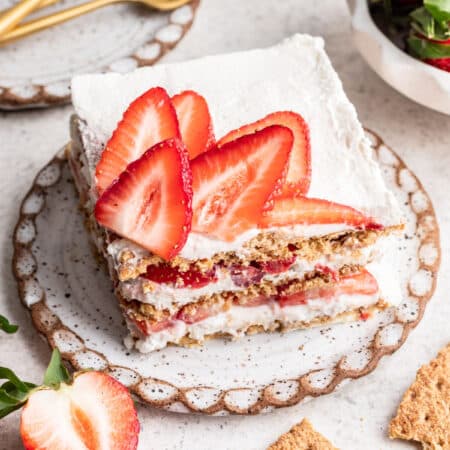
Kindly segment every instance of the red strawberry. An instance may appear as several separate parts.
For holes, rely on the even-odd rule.
[[[129,239],[167,260],[175,256],[182,248],[187,238],[190,228],[192,214],[191,203],[192,196],[191,183],[191,175],[187,152],[182,142],[178,139],[170,139],[156,145],[147,151],[136,161],[130,164],[115,183],[106,190],[99,199],[95,207],[95,217],[100,224],[110,229],[119,235]]]
[[[192,324],[206,319],[209,317],[214,316],[218,314],[223,311],[225,305],[219,304],[214,304],[210,305],[206,304],[200,304],[195,306],[193,305],[187,305],[180,310],[177,314],[177,319],[183,321],[188,324]]]
[[[253,284],[260,282],[264,275],[264,272],[259,268],[249,265],[250,266],[238,265],[234,265],[230,267],[230,276],[234,284],[241,287],[247,287]]]
[[[99,194],[103,193],[126,168],[132,162],[136,160],[147,150],[154,145],[166,139],[179,137],[178,123],[175,110],[169,97],[165,90],[159,86],[151,89],[132,102],[127,109],[112,136],[106,145],[96,169],[96,185]]]
[[[191,159],[208,150],[215,144],[212,121],[206,100],[200,95],[193,91],[188,90],[172,97],[172,101],[175,108],[179,124],[179,127],[182,139],[186,146]]]
[[[283,193],[306,194],[309,188],[311,176],[311,156],[309,130],[307,125],[303,118],[299,114],[288,111],[283,111],[270,114],[256,122],[243,126],[229,133],[219,140],[218,145],[219,147],[242,136],[256,131],[271,125],[281,125],[290,128],[294,136],[294,142],[292,151],[290,156],[288,169],[283,187]]]
[[[242,137],[202,154],[191,162],[193,181],[193,231],[210,234],[224,240],[229,241],[258,223],[262,212],[268,201],[278,191],[283,179],[293,140],[292,132],[288,128],[276,125]]]
[[[378,284],[375,278],[367,270],[363,269],[360,272],[346,276],[340,277],[340,280],[330,286],[325,286],[313,288],[301,291],[297,293],[286,295],[281,294],[279,298],[280,306],[286,306],[306,304],[309,300],[313,300],[319,298],[331,300],[341,295],[375,295],[378,291]]]
[[[262,271],[272,274],[276,274],[284,272],[288,270],[294,263],[296,259],[296,255],[294,255],[286,259],[272,260],[258,263],[258,267],[260,267]]]
[[[263,294],[258,296],[247,299],[243,302],[242,303],[236,302],[235,303],[236,306],[249,307],[254,307],[259,306],[270,303],[270,302],[275,300],[275,297],[271,296],[268,296]]]
[[[152,322],[144,320],[137,320],[133,318],[129,318],[129,320],[132,320],[134,324],[144,335],[148,336],[152,334],[152,333],[156,333],[162,331],[171,327],[174,325],[172,318],[162,320],[158,322]]]
[[[161,264],[159,265],[149,265],[147,268],[147,272],[142,276],[157,283],[173,284],[179,287],[199,288],[213,282],[217,281],[216,269],[214,268],[203,273],[194,267],[189,268],[187,271],[180,271],[177,267],[172,267],[166,264]]]
[[[312,198],[287,196],[279,198],[274,200],[274,205],[272,209],[264,212],[259,225],[264,228],[298,224],[337,224],[341,223],[353,226],[364,226],[374,224],[372,220],[354,208],[325,200]]]
[[[31,393],[22,412],[20,431],[25,449],[30,450],[67,450],[78,449],[113,450],[133,450],[137,448],[138,441],[139,425],[136,412],[132,398],[125,387],[108,375],[98,372],[85,372],[76,375],[72,385],[62,383],[57,390],[46,388],[40,389]]]
[[[450,72],[450,58],[437,58],[435,59],[424,59],[423,61],[437,68],[445,71]]]

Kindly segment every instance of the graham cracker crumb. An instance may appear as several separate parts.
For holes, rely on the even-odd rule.
[[[303,419],[300,423],[292,427],[290,431],[284,434],[273,444],[267,450],[338,450],[326,438],[315,430],[307,419]]]
[[[131,250],[125,249],[120,253],[119,258],[118,257],[120,263],[125,263],[130,260],[134,258],[135,256],[133,252]]]
[[[450,343],[440,351],[437,357],[428,364],[421,367],[417,373],[416,379],[406,392],[398,409],[396,417],[390,422],[389,434],[390,438],[397,438],[421,442],[424,450],[450,450]]]

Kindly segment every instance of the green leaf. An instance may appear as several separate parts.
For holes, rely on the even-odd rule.
[[[419,26],[420,30],[419,31],[423,34],[429,38],[433,38],[435,34],[435,21],[433,17],[428,10],[422,7],[411,12],[410,16],[414,22],[413,21],[413,25]]]
[[[440,24],[444,28],[448,28],[450,19],[450,0],[424,0],[424,6],[431,14]]]
[[[0,367],[0,379],[7,379],[18,391],[26,393],[30,390],[28,384],[20,380],[17,376],[13,371],[9,369],[4,367]]]
[[[408,42],[408,46],[413,55],[414,55],[421,59],[429,59],[450,58],[450,45],[447,45],[435,43],[420,38],[416,36],[410,36],[407,41]]]
[[[49,387],[58,388],[61,382],[70,382],[70,376],[66,368],[62,362],[60,353],[58,349],[54,349],[52,355],[49,365],[45,373],[44,378],[43,384]]]
[[[0,329],[9,334],[15,333],[18,329],[18,326],[16,325],[11,324],[7,318],[1,315],[0,316]]]
[[[22,381],[9,369],[0,366],[0,379],[7,379],[7,381],[0,386],[0,418],[4,417],[10,413],[20,408],[26,401],[32,390],[36,388],[34,384]]]

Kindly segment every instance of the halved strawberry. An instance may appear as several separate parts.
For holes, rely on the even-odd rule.
[[[176,113],[169,96],[163,88],[157,87],[149,90],[132,102],[127,109],[112,136],[106,145],[96,169],[96,186],[99,194],[106,190],[112,183],[126,168],[129,164],[137,159],[152,146],[166,139],[179,137],[178,123]]]
[[[133,401],[127,389],[113,378],[103,373],[97,372],[86,372],[76,375],[72,385],[61,383],[57,390],[42,388],[31,393],[22,412],[20,431],[25,449],[30,450],[70,450],[74,449],[117,450],[133,450],[137,448],[139,428],[139,424]]]
[[[378,291],[378,284],[375,278],[367,270],[363,269],[358,273],[340,277],[338,281],[328,286],[323,286],[304,290],[293,294],[285,295],[281,293],[278,300],[281,306],[288,306],[306,304],[309,300],[320,299],[332,300],[341,295],[375,295]]]
[[[210,234],[224,240],[229,241],[258,223],[262,212],[267,203],[278,191],[283,180],[293,141],[293,135],[289,128],[276,125],[242,137],[202,154],[191,162],[193,181],[193,231]]]
[[[255,122],[241,127],[235,130],[230,132],[219,140],[218,145],[219,147],[242,136],[264,128],[271,125],[281,125],[290,128],[294,136],[293,148],[290,156],[288,169],[283,187],[283,193],[306,194],[309,188],[311,176],[311,157],[309,129],[302,116],[294,112],[289,111],[274,112]]]
[[[95,209],[95,216],[98,222],[121,236],[129,239],[167,260],[175,256],[182,248],[187,238],[190,228],[192,214],[191,203],[192,198],[191,175],[187,152],[182,142],[178,139],[171,139],[155,145],[147,151],[136,161],[130,164],[120,176],[118,180],[107,189],[98,200]]]
[[[205,272],[200,271],[194,267],[190,267],[187,271],[181,271],[176,267],[172,267],[167,264],[162,264],[158,265],[149,265],[147,268],[147,272],[142,276],[157,283],[173,284],[177,287],[200,288],[216,281],[217,281],[217,276],[215,267]]]
[[[188,90],[172,97],[172,101],[175,108],[179,124],[179,127],[182,139],[187,148],[190,160],[213,147],[215,143],[212,121],[206,100],[199,94],[190,90]]]
[[[301,197],[287,196],[275,199],[273,209],[264,212],[260,221],[260,227],[265,228],[298,224],[344,224],[357,227],[364,226],[369,226],[373,224],[373,220],[362,213],[351,207],[321,199]]]

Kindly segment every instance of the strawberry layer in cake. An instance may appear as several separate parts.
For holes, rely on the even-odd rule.
[[[383,180],[355,112],[323,48],[323,40],[298,34],[274,47],[140,69],[128,74],[83,75],[73,79],[72,92],[76,113],[71,122],[72,140],[68,156],[87,226],[102,258],[106,261],[130,334],[125,343],[145,353],[171,344],[194,345],[212,337],[225,336],[237,337],[247,333],[290,330],[346,320],[366,320],[372,313],[402,301],[395,273],[395,255],[402,223],[399,207]]]

